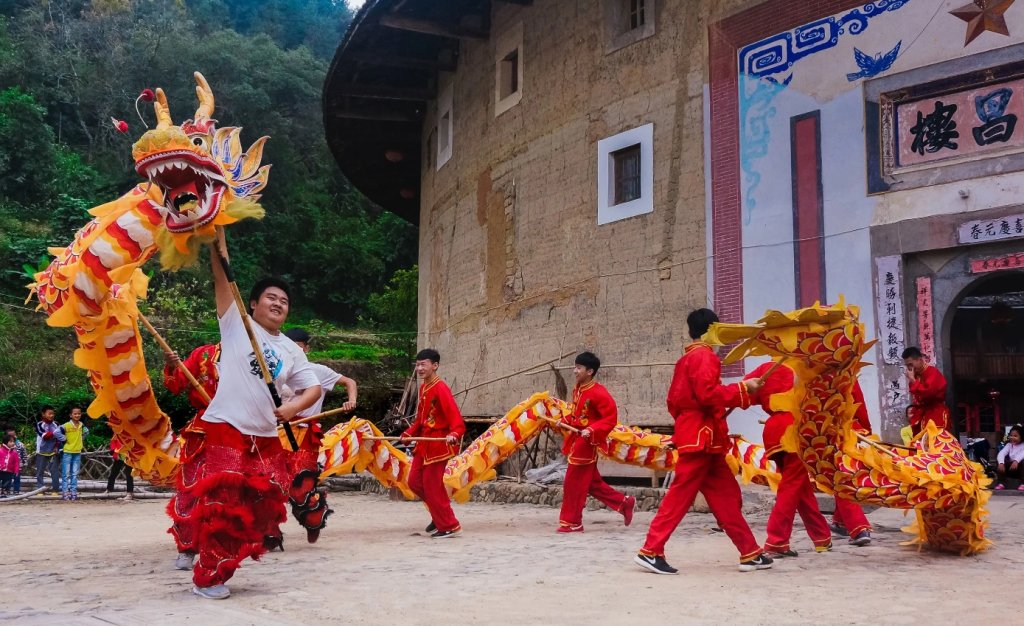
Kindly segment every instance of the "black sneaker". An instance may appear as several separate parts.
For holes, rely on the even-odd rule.
[[[443,531],[438,530],[431,534],[431,538],[452,538],[461,535],[461,527],[453,530]]]
[[[851,538],[848,543],[855,546],[861,547],[866,546],[870,544],[872,540],[871,535],[869,531],[866,530],[861,532],[855,537]]]
[[[656,574],[677,574],[678,570],[667,563],[663,556],[649,556],[637,553],[633,559],[635,563],[647,570]]]
[[[751,560],[744,561],[739,564],[739,571],[744,572],[767,569],[771,568],[773,564],[773,559],[764,554],[762,554]]]
[[[798,553],[794,549],[789,549],[784,551],[766,550],[765,554],[772,559],[790,557],[797,557]]]
[[[437,529],[435,524],[432,520],[431,523],[425,528],[425,532],[430,533],[435,533]]]

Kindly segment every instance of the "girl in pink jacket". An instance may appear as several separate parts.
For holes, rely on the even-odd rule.
[[[0,496],[6,496],[10,495],[13,481],[15,476],[19,475],[21,470],[21,461],[19,452],[16,447],[16,440],[14,436],[9,434],[4,436],[0,448]]]

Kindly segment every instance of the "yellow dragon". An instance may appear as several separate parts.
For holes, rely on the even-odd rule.
[[[55,258],[29,287],[51,326],[74,328],[80,345],[74,356],[76,366],[86,370],[96,397],[87,410],[92,418],[105,416],[127,455],[128,462],[141,476],[157,483],[169,483],[178,469],[178,444],[167,415],[159,409],[147,371],[137,321],[137,300],[145,297],[148,279],[139,268],[159,251],[161,267],[174,270],[195,262],[201,245],[213,240],[216,228],[248,217],[261,218],[265,212],[257,202],[267,182],[269,166],[261,164],[264,136],[244,151],[240,142],[240,127],[216,127],[213,92],[202,74],[194,73],[199,104],[194,116],[179,126],[173,123],[166,96],[160,88],[155,91],[154,108],[157,124],[142,135],[132,148],[136,171],[146,180],[118,199],[89,210],[94,219],[80,229],[67,249],[50,249]]]

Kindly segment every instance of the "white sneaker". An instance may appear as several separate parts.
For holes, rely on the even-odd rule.
[[[127,493],[124,497],[120,498],[120,500],[127,501],[133,501],[134,497],[132,493]]]
[[[179,553],[174,564],[175,569],[180,570],[189,570],[193,569],[194,557],[196,555],[185,553]]]
[[[206,599],[227,599],[230,595],[230,591],[228,587],[223,584],[202,588],[194,586],[192,590],[192,593]]]

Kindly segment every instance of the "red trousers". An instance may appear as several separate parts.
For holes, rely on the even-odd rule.
[[[726,533],[740,552],[740,560],[744,561],[755,557],[762,552],[742,514],[742,495],[736,479],[725,460],[724,454],[697,452],[680,454],[675,468],[676,476],[651,524],[644,546],[640,553],[652,556],[662,556],[668,540],[694,502],[698,492],[703,494],[718,524]]]
[[[576,527],[582,525],[582,516],[588,495],[591,495],[611,509],[621,513],[625,499],[625,495],[609,486],[599,472],[596,462],[583,465],[569,463],[563,485],[563,497],[559,519],[560,526]]]
[[[776,454],[773,458],[781,470],[782,478],[779,484],[775,503],[767,523],[767,538],[764,549],[771,551],[784,552],[790,549],[790,539],[796,514],[799,513],[804,523],[805,529],[816,547],[824,547],[831,544],[831,532],[824,515],[820,512],[815,496],[815,489],[809,478],[807,470],[800,457],[794,453]]]
[[[855,537],[863,531],[870,531],[871,527],[860,505],[852,501],[837,497],[835,499],[835,508],[833,516],[833,523],[845,527],[848,531],[851,538]]]
[[[443,482],[445,462],[437,462],[429,464],[424,464],[423,456],[415,456],[409,474],[408,481],[410,489],[424,502],[430,513],[433,522],[438,531],[448,531],[460,529],[460,525],[452,509],[449,497]]]
[[[179,550],[188,548],[199,553],[193,572],[193,582],[200,587],[214,586],[228,581],[245,558],[257,559],[267,551],[263,541],[269,537],[281,537],[280,525],[286,521],[285,505],[287,498],[284,485],[290,480],[289,459],[276,437],[253,437],[244,435],[228,424],[206,422],[198,418],[185,435],[188,454],[182,468],[178,493],[166,507],[175,524],[171,531],[178,538]],[[189,502],[187,519],[180,516],[179,500]],[[189,532],[187,538],[179,534],[183,528]]]

